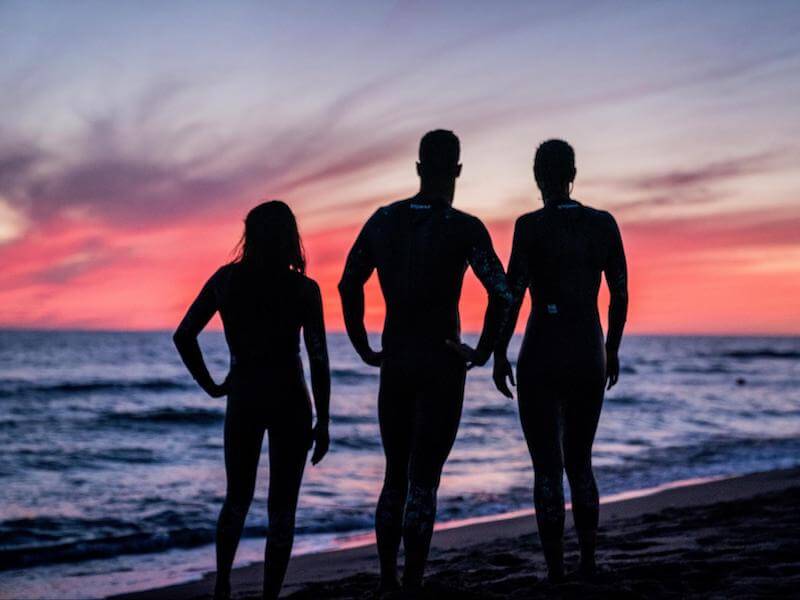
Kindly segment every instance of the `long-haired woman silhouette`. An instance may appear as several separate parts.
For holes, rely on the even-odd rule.
[[[551,581],[563,578],[563,534],[565,517],[563,475],[565,469],[570,485],[573,514],[581,549],[581,574],[590,575],[595,571],[595,545],[599,511],[598,492],[591,461],[592,446],[603,401],[605,382],[609,388],[617,382],[619,371],[618,353],[627,312],[627,270],[621,235],[611,214],[584,206],[569,196],[576,173],[573,148],[562,140],[548,140],[537,149],[533,170],[545,207],[517,219],[507,277],[515,301],[495,352],[494,381],[500,391],[512,397],[505,378],[514,379],[506,354],[526,289],[530,288],[532,307],[518,359],[517,371],[520,418],[533,463],[535,475],[534,498],[538,527]],[[608,334],[604,345],[597,304],[602,272],[610,290]]]
[[[179,353],[195,380],[212,398],[227,395],[224,439],[227,492],[217,525],[217,575],[215,598],[229,598],[232,564],[253,494],[264,433],[268,431],[269,459],[268,531],[264,567],[264,598],[276,598],[282,585],[293,544],[296,506],[307,453],[315,440],[312,464],[317,464],[328,451],[330,375],[319,285],[305,275],[305,259],[294,215],[285,203],[271,200],[256,207],[248,213],[237,259],[219,269],[204,286],[175,333],[174,340]],[[196,337],[218,310],[231,356],[231,369],[223,384],[215,384],[206,366]],[[299,335],[302,328],[309,359],[312,391],[317,415],[317,425],[312,431],[312,412],[299,351]]]

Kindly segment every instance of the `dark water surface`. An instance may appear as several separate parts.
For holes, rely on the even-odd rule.
[[[224,401],[206,398],[182,367],[168,333],[0,332],[0,594],[72,597],[118,592],[186,579],[212,567],[214,525],[224,492],[222,437]],[[623,342],[621,382],[607,397],[593,456],[603,496],[689,478],[743,473],[800,464],[800,338],[632,337]],[[332,334],[329,339],[333,376],[331,453],[320,466],[307,468],[298,515],[298,553],[334,547],[341,538],[370,530],[382,476],[383,460],[376,418],[377,370],[361,365],[343,334]],[[496,514],[531,506],[532,475],[514,404],[494,391],[488,367],[470,371],[462,425],[441,485],[438,514],[441,521]],[[267,460],[262,460],[259,482],[238,563],[260,558],[266,525]],[[212,372],[224,376],[228,358],[222,334],[208,333],[201,338]]]

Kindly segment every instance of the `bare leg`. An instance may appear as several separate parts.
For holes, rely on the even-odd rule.
[[[308,438],[291,427],[289,431],[276,427],[270,429],[269,440],[270,478],[269,483],[268,508],[269,525],[265,553],[263,598],[271,600],[278,597],[287,569],[293,544],[298,497],[309,446]]]
[[[253,497],[264,430],[258,422],[235,408],[231,409],[230,401],[225,421],[224,438],[227,485],[226,497],[218,519],[216,538],[216,553],[217,570],[215,590],[215,598],[225,598],[230,596],[230,573],[249,507]]]

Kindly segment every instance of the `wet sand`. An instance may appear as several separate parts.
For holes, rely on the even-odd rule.
[[[534,518],[528,514],[435,532],[426,580],[426,598],[572,598],[613,597],[630,598],[679,597],[793,597],[800,587],[800,468],[742,476],[663,490],[641,497],[609,502],[602,506],[598,558],[605,571],[592,582],[571,580],[559,585],[548,585]],[[378,583],[376,548],[372,545],[298,557],[290,565],[283,596],[300,600],[368,598]],[[205,598],[211,593],[212,575],[200,581],[121,596],[129,600]],[[258,598],[261,580],[261,564],[236,569],[233,580],[235,598]],[[577,544],[568,515],[567,568],[577,566]]]

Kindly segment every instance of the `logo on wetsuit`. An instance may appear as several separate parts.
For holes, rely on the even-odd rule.
[[[547,306],[547,310],[548,314],[558,314],[558,308],[556,304],[548,304]]]

